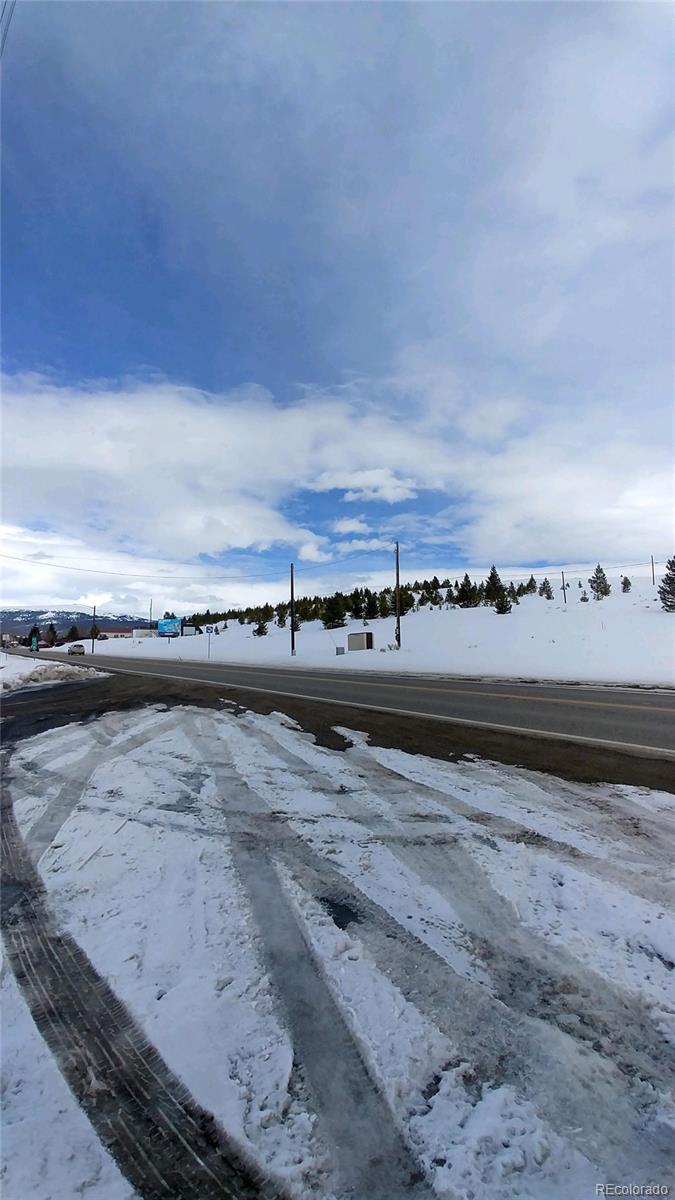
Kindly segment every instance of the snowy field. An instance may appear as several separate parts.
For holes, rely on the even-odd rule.
[[[0,652],[0,690],[5,692],[75,679],[82,679],[81,669],[67,662],[62,664],[51,661],[40,661],[38,654],[30,659]],[[85,675],[90,678],[104,676],[104,672],[88,670]]]
[[[266,637],[253,637],[253,626],[230,621],[227,629],[209,639],[206,635],[176,639],[113,639],[97,645],[98,653],[180,660],[206,660],[257,665],[318,666],[339,669],[360,669],[444,673],[462,675],[675,687],[675,617],[663,611],[651,581],[636,579],[630,593],[622,594],[618,579],[608,576],[613,592],[602,601],[579,602],[582,591],[572,578],[567,605],[557,584],[552,602],[536,595],[524,597],[509,615],[499,616],[490,608],[464,609],[446,608],[408,613],[402,620],[402,651],[394,651],[394,618],[374,619],[368,625],[374,636],[375,650],[336,654],[336,647],[346,647],[349,631],[363,631],[363,622],[349,620],[344,629],[324,630],[319,621],[302,625],[296,639],[297,657],[290,659],[290,631],[270,623]]]
[[[71,935],[135,1016],[163,1058],[255,1164],[294,1200],[395,1200],[406,1195],[453,1200],[580,1200],[605,1181],[675,1184],[675,969],[675,798],[627,786],[586,786],[474,759],[451,764],[373,746],[358,732],[342,730],[347,750],[324,750],[285,716],[246,713],[224,703],[223,712],[161,707],[117,713],[23,741],[13,757],[8,779],[19,827],[39,868],[58,927]],[[6,967],[2,983],[4,1022],[4,1196],[9,1200],[68,1200],[90,1194],[100,1200],[130,1200],[132,1191],[63,1082]],[[408,1193],[389,1166],[389,1146],[415,1163],[420,1177]]]

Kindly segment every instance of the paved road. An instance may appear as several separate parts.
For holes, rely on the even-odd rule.
[[[432,717],[459,723],[610,745],[675,755],[675,692],[624,688],[525,683],[318,669],[244,666],[192,662],[180,663],[138,658],[127,659],[95,652],[95,665],[109,671],[170,677],[218,685],[238,687],[412,715]],[[85,660],[70,658],[69,663],[94,665],[88,653]],[[40,657],[64,661],[63,654],[48,655],[41,651]]]

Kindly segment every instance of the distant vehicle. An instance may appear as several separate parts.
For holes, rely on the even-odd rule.
[[[80,643],[74,643],[69,645],[67,653],[70,655],[85,655],[85,650],[84,646]]]
[[[104,633],[99,633],[96,639],[97,641],[101,641],[108,640],[108,635]]]

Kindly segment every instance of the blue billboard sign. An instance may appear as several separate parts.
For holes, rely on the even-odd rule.
[[[157,626],[158,637],[177,637],[181,636],[181,619],[166,618],[158,621]]]

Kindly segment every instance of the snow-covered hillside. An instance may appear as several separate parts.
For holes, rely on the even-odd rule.
[[[253,637],[253,626],[231,621],[218,635],[174,639],[120,639],[97,645],[95,652],[115,655],[203,661],[247,663],[254,665],[322,666],[331,668],[444,673],[479,676],[675,686],[675,616],[663,611],[651,580],[635,580],[631,592],[622,594],[618,580],[610,577],[611,595],[600,601],[581,602],[582,591],[573,579],[566,605],[559,589],[550,601],[537,595],[524,596],[508,615],[497,615],[492,608],[461,609],[450,607],[408,613],[402,620],[402,650],[394,650],[394,617],[372,620],[367,627],[373,632],[375,650],[336,654],[336,647],[347,647],[347,633],[363,630],[363,621],[348,620],[344,628],[326,631],[318,621],[302,625],[296,637],[297,657],[290,659],[290,630],[270,623],[267,636]]]

